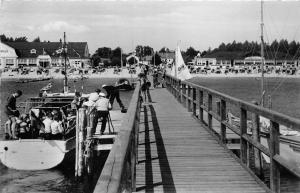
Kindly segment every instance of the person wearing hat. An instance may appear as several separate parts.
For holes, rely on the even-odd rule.
[[[109,100],[112,106],[113,106],[114,101],[115,97],[121,109],[121,112],[125,111],[125,108],[120,98],[119,88],[118,87],[119,85],[114,86],[112,85],[104,85],[106,84],[102,85],[102,88],[106,91],[107,95],[107,97]]]
[[[89,96],[88,101],[85,102],[81,105],[84,106],[90,107],[94,106],[95,102],[99,99],[99,94],[95,92],[96,93],[91,93]]]
[[[94,132],[95,133],[98,122],[98,119],[101,118],[102,120],[101,131],[101,135],[104,133],[106,126],[108,116],[109,112],[112,108],[111,104],[110,103],[109,99],[107,99],[105,93],[100,92],[99,95],[100,98],[95,102],[94,106],[96,110],[96,112],[93,120],[92,131],[91,131],[93,136]]]

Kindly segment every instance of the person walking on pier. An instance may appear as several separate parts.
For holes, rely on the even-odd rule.
[[[104,132],[106,127],[107,119],[109,114],[109,110],[113,109],[110,103],[109,99],[107,99],[105,94],[101,92],[99,95],[100,96],[99,100],[96,101],[94,107],[96,108],[96,112],[93,120],[92,135],[95,133],[97,127],[98,121],[101,117],[102,121],[101,130],[101,134],[102,136]]]
[[[7,127],[6,134],[6,138],[18,139],[17,138],[16,134],[16,130],[17,118],[18,118],[20,114],[18,110],[16,108],[16,99],[20,97],[22,95],[22,91],[18,90],[10,96],[7,101],[7,103],[5,107],[5,112],[8,118]]]

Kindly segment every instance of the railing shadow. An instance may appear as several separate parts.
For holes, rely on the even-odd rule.
[[[156,114],[154,107],[150,104],[144,106],[143,111],[144,112],[145,136],[144,143],[141,145],[145,145],[145,160],[138,162],[141,163],[145,163],[145,186],[137,187],[137,191],[145,190],[145,192],[149,193],[154,192],[154,188],[158,186],[162,186],[164,193],[176,193],[176,191],[173,178],[168,160],[164,144]],[[154,184],[153,173],[152,162],[158,159],[159,164],[160,168],[161,182],[155,182]],[[152,158],[151,151],[151,145],[153,143],[150,139],[150,131],[154,132],[155,140],[157,151],[158,157]],[[150,93],[147,93],[150,102],[152,101]],[[151,122],[153,126],[153,130],[149,130],[150,126]],[[149,121],[149,115],[153,119]]]

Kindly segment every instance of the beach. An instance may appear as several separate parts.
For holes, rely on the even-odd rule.
[[[2,72],[1,77],[3,79],[33,79],[46,77],[50,77],[54,79],[60,79],[64,78],[64,75],[60,72],[55,72],[56,69],[50,69],[48,75],[44,74],[46,73],[41,74],[37,74],[36,70],[31,71],[27,74],[21,74],[16,72],[12,72],[12,70],[9,70],[5,72]],[[130,74],[127,68],[122,68],[121,72],[115,73],[113,68],[109,68],[102,72],[92,73],[92,70],[88,70],[88,73],[83,75],[84,77],[91,78],[136,78],[137,76],[140,72],[140,68],[136,68],[137,70],[135,74]],[[73,79],[80,78],[80,75],[77,70],[73,73],[68,73],[68,78]]]

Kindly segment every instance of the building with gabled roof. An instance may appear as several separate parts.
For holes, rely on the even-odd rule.
[[[62,42],[2,42],[2,44],[6,45],[14,49],[17,56],[17,60],[13,65],[16,67],[20,66],[43,67],[47,67],[64,66],[64,60],[62,46]],[[67,42],[67,63],[70,67],[81,68],[88,66],[91,64],[90,60],[90,56],[87,42]],[[11,67],[12,63],[2,63]]]

